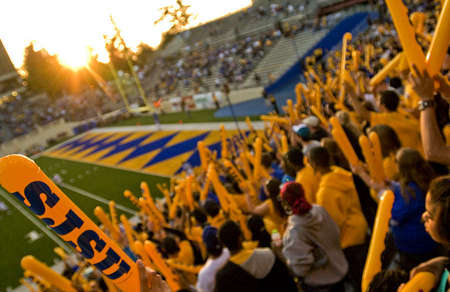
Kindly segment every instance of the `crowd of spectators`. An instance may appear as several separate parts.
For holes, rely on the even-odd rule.
[[[201,41],[186,45],[179,56],[160,58],[156,61],[159,68],[165,68],[151,89],[151,93],[159,96],[172,93],[181,87],[192,88],[196,93],[200,90],[211,90],[210,85],[205,83],[207,77],[216,76],[213,87],[218,88],[225,83],[238,85],[242,83],[259,62],[276,43],[281,37],[294,35],[313,23],[312,19],[304,19],[292,24],[283,23],[279,20],[293,15],[304,13],[307,3],[296,4],[287,2],[282,4],[278,3],[273,3],[266,7],[262,5],[257,7],[253,6],[240,13],[237,21],[245,26],[249,19],[260,21],[265,24],[272,23],[273,27],[248,35],[242,35],[238,24],[233,26],[234,38],[224,43],[216,45]],[[216,36],[226,34],[219,22],[206,25],[209,36]],[[214,74],[217,70],[218,74]]]
[[[15,92],[7,98],[2,99],[0,106],[0,143],[2,143],[34,131],[39,127],[45,126],[61,119],[67,122],[76,121],[81,121],[92,118],[96,118],[104,114],[119,109],[123,106],[117,93],[110,98],[99,89],[90,88],[79,94],[69,95],[64,95],[54,100],[44,94],[32,95],[28,92]]]
[[[445,140],[449,141],[450,57],[447,46],[439,74],[432,77],[427,72],[408,65],[407,58],[381,80],[373,79],[402,49],[392,21],[385,16],[376,20],[372,19],[368,30],[350,43],[353,52],[345,79],[339,84],[340,51],[331,52],[326,56],[316,54],[308,59],[305,72],[306,82],[298,84],[297,104],[288,103],[284,112],[261,117],[272,125],[256,132],[248,120],[249,136],[223,137],[220,155],[199,144],[200,167],[186,168],[182,173],[172,178],[169,186],[157,186],[165,197],[154,202],[145,183],[141,184],[142,196],[139,200],[129,193],[125,196],[136,204],[140,211],[133,232],[122,226],[103,225],[109,235],[118,234],[117,243],[132,257],[137,258],[143,281],[152,280],[152,287],[144,286],[143,291],[198,291],[202,292],[277,291],[335,292],[346,291],[401,291],[408,284],[410,291],[422,291],[423,285],[434,287],[432,291],[449,291],[450,203],[449,148]],[[426,19],[418,40],[423,50],[428,50],[441,5],[435,1],[408,1],[409,12],[423,12]],[[80,258],[81,264],[66,262],[65,276],[72,278],[75,288],[89,283],[92,291],[108,291],[98,273],[86,279],[72,276],[89,265]],[[134,244],[157,245],[158,254],[141,252]],[[175,278],[154,259],[162,256],[174,274]],[[387,232],[379,234],[381,221],[389,225]],[[384,252],[375,247],[381,242],[385,243]],[[156,275],[150,268],[156,269],[167,281]],[[427,280],[416,281],[420,275],[431,278]],[[393,206],[385,209],[390,199]],[[382,264],[378,268],[373,260]]]

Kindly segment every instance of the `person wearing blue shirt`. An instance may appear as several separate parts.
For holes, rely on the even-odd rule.
[[[432,239],[426,231],[422,221],[422,215],[425,210],[425,198],[428,187],[433,177],[433,171],[426,161],[422,157],[418,151],[408,148],[401,148],[397,154],[396,157],[399,168],[398,182],[391,182],[391,188],[395,197],[391,214],[391,218],[390,225],[396,248],[398,249],[400,256],[400,265],[402,269],[408,271],[423,262],[437,255],[438,244]]]

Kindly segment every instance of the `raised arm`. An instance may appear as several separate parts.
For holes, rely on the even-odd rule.
[[[369,121],[370,121],[370,111],[366,109],[366,108],[361,101],[358,96],[353,87],[346,82],[345,83],[345,90],[347,94],[351,101],[351,103],[356,113],[361,116],[364,120]]]
[[[447,165],[450,165],[450,147],[447,147],[445,141],[440,132],[436,118],[434,100],[434,80],[430,77],[426,71],[420,73],[416,68],[415,73],[415,77],[412,73],[410,76],[410,80],[413,84],[413,88],[421,99],[421,106],[419,107],[420,113],[420,123],[422,144],[424,149],[424,153],[427,160]]]
[[[269,208],[268,201],[261,204],[257,206],[255,206],[249,193],[250,192],[245,192],[246,196],[246,199],[248,210],[250,213],[261,216],[265,216],[269,212]]]

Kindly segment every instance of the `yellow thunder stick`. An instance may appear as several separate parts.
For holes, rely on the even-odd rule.
[[[62,260],[65,260],[67,257],[67,255],[64,250],[60,247],[56,247],[55,246],[54,251],[57,255],[61,257]]]
[[[117,241],[118,239],[119,241],[120,235],[118,229],[112,223],[109,219],[107,215],[104,211],[100,206],[98,206],[94,209],[94,213],[95,215],[100,221],[103,225],[110,233],[113,239]]]
[[[303,93],[304,88],[302,83],[298,83],[295,88],[296,96],[296,108],[297,106],[298,110],[302,110],[303,108],[302,91]]]
[[[393,70],[397,69],[402,61],[402,58],[405,58],[404,52],[400,52],[387,64],[384,66],[382,70],[378,72],[375,76],[371,78],[370,82],[370,86],[372,87],[384,80]]]
[[[393,22],[398,34],[402,47],[411,69],[414,64],[421,71],[425,70],[425,56],[421,48],[417,42],[415,35],[415,30],[411,24],[409,20],[408,13],[407,9],[401,0],[385,0],[391,14]]]
[[[249,117],[247,116],[245,120],[248,128],[249,130],[249,131],[253,132],[255,131],[253,126]]]
[[[21,259],[21,265],[24,270],[28,270],[32,272],[51,284],[53,286],[63,291],[72,292],[78,292],[72,285],[70,280],[64,277],[56,272],[50,268],[45,264],[39,261],[32,256],[28,255]]]
[[[154,270],[157,270],[157,268],[151,260],[148,254],[145,250],[144,248],[144,244],[140,241],[135,241],[134,243],[134,247],[135,245],[137,255],[139,255],[143,262],[145,266],[149,267]]]
[[[434,287],[435,278],[434,274],[430,272],[419,272],[421,273],[417,273],[409,282],[408,281],[402,289],[401,292],[417,292],[415,291],[427,292],[432,291],[433,285]]]
[[[328,121],[317,108],[314,105],[310,107],[311,111],[314,115],[318,117],[324,127],[325,126],[327,128],[329,124]]]
[[[166,201],[167,206],[170,210],[171,202],[172,204],[171,200],[169,190],[164,186],[160,184],[157,184],[157,187],[161,192],[164,196]]]
[[[372,145],[372,149],[374,156],[374,179],[378,182],[383,182],[386,180],[386,176],[384,170],[383,163],[383,159],[380,141],[378,136],[376,132],[372,132],[368,135]]]
[[[277,116],[271,115],[262,115],[260,116],[261,120],[271,122],[276,122],[280,124],[289,124],[289,120],[290,119]]]
[[[201,164],[202,169],[205,171],[207,170],[208,166],[208,156],[205,144],[203,141],[199,141],[197,144],[197,146],[199,153]]]
[[[116,205],[114,201],[110,201],[109,204],[110,214],[111,218],[111,222],[113,226],[116,230],[119,230],[118,223],[116,208]]]
[[[370,176],[375,179],[375,159],[371,144],[368,137],[362,134],[359,138],[359,143],[361,147],[363,155],[367,164]]]
[[[164,223],[165,225],[166,221],[160,210],[157,207],[154,202],[153,198],[150,193],[150,190],[147,183],[145,182],[141,182],[140,186],[141,188],[142,194],[147,204],[152,212],[158,219],[163,225]]]
[[[335,140],[346,158],[351,165],[356,165],[360,162],[357,156],[342,127],[336,117],[331,117],[330,119],[330,123],[333,127],[332,131],[332,135]]]
[[[172,292],[173,291],[177,291],[181,288],[178,282],[178,278],[176,274],[170,269],[160,254],[157,250],[157,249],[153,242],[147,240],[144,244],[144,249],[147,253],[151,260],[157,268],[161,274],[163,274]]]
[[[344,34],[342,41],[342,46],[341,57],[339,81],[340,85],[340,90],[339,101],[342,105],[344,103],[345,91],[344,86],[344,82],[347,81],[351,83],[351,76],[350,78],[349,73],[350,67],[349,60],[351,53],[350,47],[349,44],[352,39],[352,34],[348,32]]]
[[[262,148],[262,139],[258,137],[255,142],[255,151],[254,160],[253,179],[254,181],[258,181],[261,175],[261,168]]]
[[[220,125],[221,143],[221,155],[222,159],[224,159],[228,157],[229,151],[228,153],[228,148],[227,137],[225,129],[223,124]]]
[[[394,199],[394,194],[390,191],[386,191],[382,196],[379,203],[373,229],[373,233],[371,239],[369,250],[364,269],[363,273],[362,282],[362,291],[366,291],[375,274],[381,271],[381,255],[385,248],[385,238],[387,233],[389,229],[389,222],[391,215],[391,210],[393,205]]]
[[[283,132],[282,131],[281,138],[281,152],[283,155],[287,153],[289,150],[288,142],[286,134]]]
[[[450,41],[450,0],[445,0],[431,43],[430,47],[426,56],[426,63],[431,76],[437,75],[440,71],[448,49]]]
[[[193,211],[195,206],[194,205],[193,190],[192,192],[193,176],[191,175],[186,178],[186,198],[187,204],[190,210]]]
[[[203,187],[201,191],[200,197],[200,201],[205,201],[207,198],[209,190],[210,185],[210,181],[207,177]]]
[[[298,115],[294,110],[293,103],[291,99],[288,99],[287,102],[287,106],[289,118],[290,118],[291,122],[296,122],[294,121],[298,119]]]
[[[124,194],[124,197],[130,200],[133,205],[135,205],[135,206],[140,208],[138,199],[130,192],[132,191],[126,190],[125,190],[123,194]]]
[[[220,202],[221,207],[225,212],[229,213],[230,209],[229,203],[228,200],[228,193],[223,185],[220,181],[218,175],[214,166],[215,165],[211,163],[208,169],[208,171],[207,175],[212,184],[216,194]]]
[[[122,214],[121,216],[120,214],[120,220],[124,228],[127,239],[131,250],[136,253],[136,250],[134,244],[135,241],[133,235],[133,231],[131,227],[131,225],[126,216]]]

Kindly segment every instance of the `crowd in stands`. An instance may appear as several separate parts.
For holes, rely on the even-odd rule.
[[[81,121],[92,118],[96,118],[103,114],[108,113],[123,107],[119,95],[115,93],[113,97],[109,97],[99,89],[88,89],[82,93],[74,95],[65,95],[59,98],[55,101],[43,94],[34,96],[27,92],[17,93],[7,99],[4,99],[0,105],[0,144],[25,134],[30,133],[41,127],[62,119],[66,121]]]
[[[213,90],[204,80],[212,76],[215,71],[219,72],[214,82],[215,89],[220,88],[223,84],[238,85],[244,81],[263,57],[276,43],[282,37],[291,36],[314,24],[314,19],[302,19],[291,24],[279,21],[281,18],[304,13],[307,3],[302,2],[301,4],[289,3],[273,3],[266,7],[262,5],[257,7],[253,6],[240,13],[237,22],[245,26],[249,19],[256,19],[260,21],[273,22],[273,27],[250,35],[241,35],[240,25],[234,25],[234,38],[218,45],[208,43],[202,40],[185,46],[180,56],[161,57],[156,62],[160,68],[167,68],[160,75],[158,80],[150,90],[151,94],[162,96],[173,93],[183,87],[192,88],[195,92]],[[220,21],[208,25],[208,35],[215,36],[225,33],[220,25]]]
[[[257,62],[264,57],[265,53],[275,40],[281,36],[280,31],[270,31],[259,36],[251,37],[229,43],[213,48],[206,44],[197,43],[194,49],[187,47],[184,56],[171,65],[163,59],[159,60],[160,64],[169,69],[161,74],[159,82],[154,86],[153,91],[156,95],[165,94],[169,94],[176,90],[177,86],[180,84],[185,87],[190,86],[197,90],[206,86],[206,90],[211,89],[204,84],[205,79],[212,76],[212,71],[216,66],[220,76],[215,81],[216,90],[225,82],[232,84],[242,82],[247,74],[251,72]]]
[[[351,56],[344,82],[339,83],[341,51],[334,51],[325,56],[317,54],[307,60],[304,83],[298,85],[296,102],[291,100],[284,108],[284,113],[261,116],[268,126],[257,132],[247,120],[250,135],[229,137],[224,133],[221,153],[213,153],[200,142],[198,146],[201,165],[172,178],[169,185],[157,185],[164,198],[153,201],[146,184],[142,184],[142,201],[126,190],[125,194],[139,209],[139,219],[132,232],[123,226],[104,224],[106,234],[120,233],[117,243],[132,257],[141,259],[138,264],[141,271],[152,268],[158,270],[170,285],[148,271],[154,285],[147,291],[315,291],[360,291],[363,284],[364,291],[400,291],[422,272],[432,273],[434,291],[448,291],[450,285],[448,250],[450,243],[449,215],[450,211],[449,141],[450,59],[448,48],[439,73],[432,77],[425,71],[408,65],[407,58],[376,83],[374,77],[403,50],[391,20],[384,16],[383,20],[373,20],[369,29],[350,43]],[[393,196],[392,208],[383,216],[389,218],[389,230],[385,235],[385,247],[380,259],[381,266],[367,283],[363,275],[376,220],[382,220],[376,210],[389,196]],[[428,51],[441,7],[438,1],[406,1],[410,12],[423,12],[426,18],[417,40],[424,51]],[[97,271],[90,271],[88,278],[79,276],[89,265],[79,257],[77,262],[66,261],[65,277],[73,279],[73,285],[82,291],[107,291],[107,287]],[[147,242],[157,246],[159,252],[175,275],[175,279],[152,260],[155,255],[144,254],[136,248],[136,243]],[[194,62],[208,61],[207,55],[191,52],[188,59]],[[173,74],[185,66],[186,58]],[[253,46],[253,42],[244,40],[242,44]],[[245,46],[236,45],[245,53]]]

